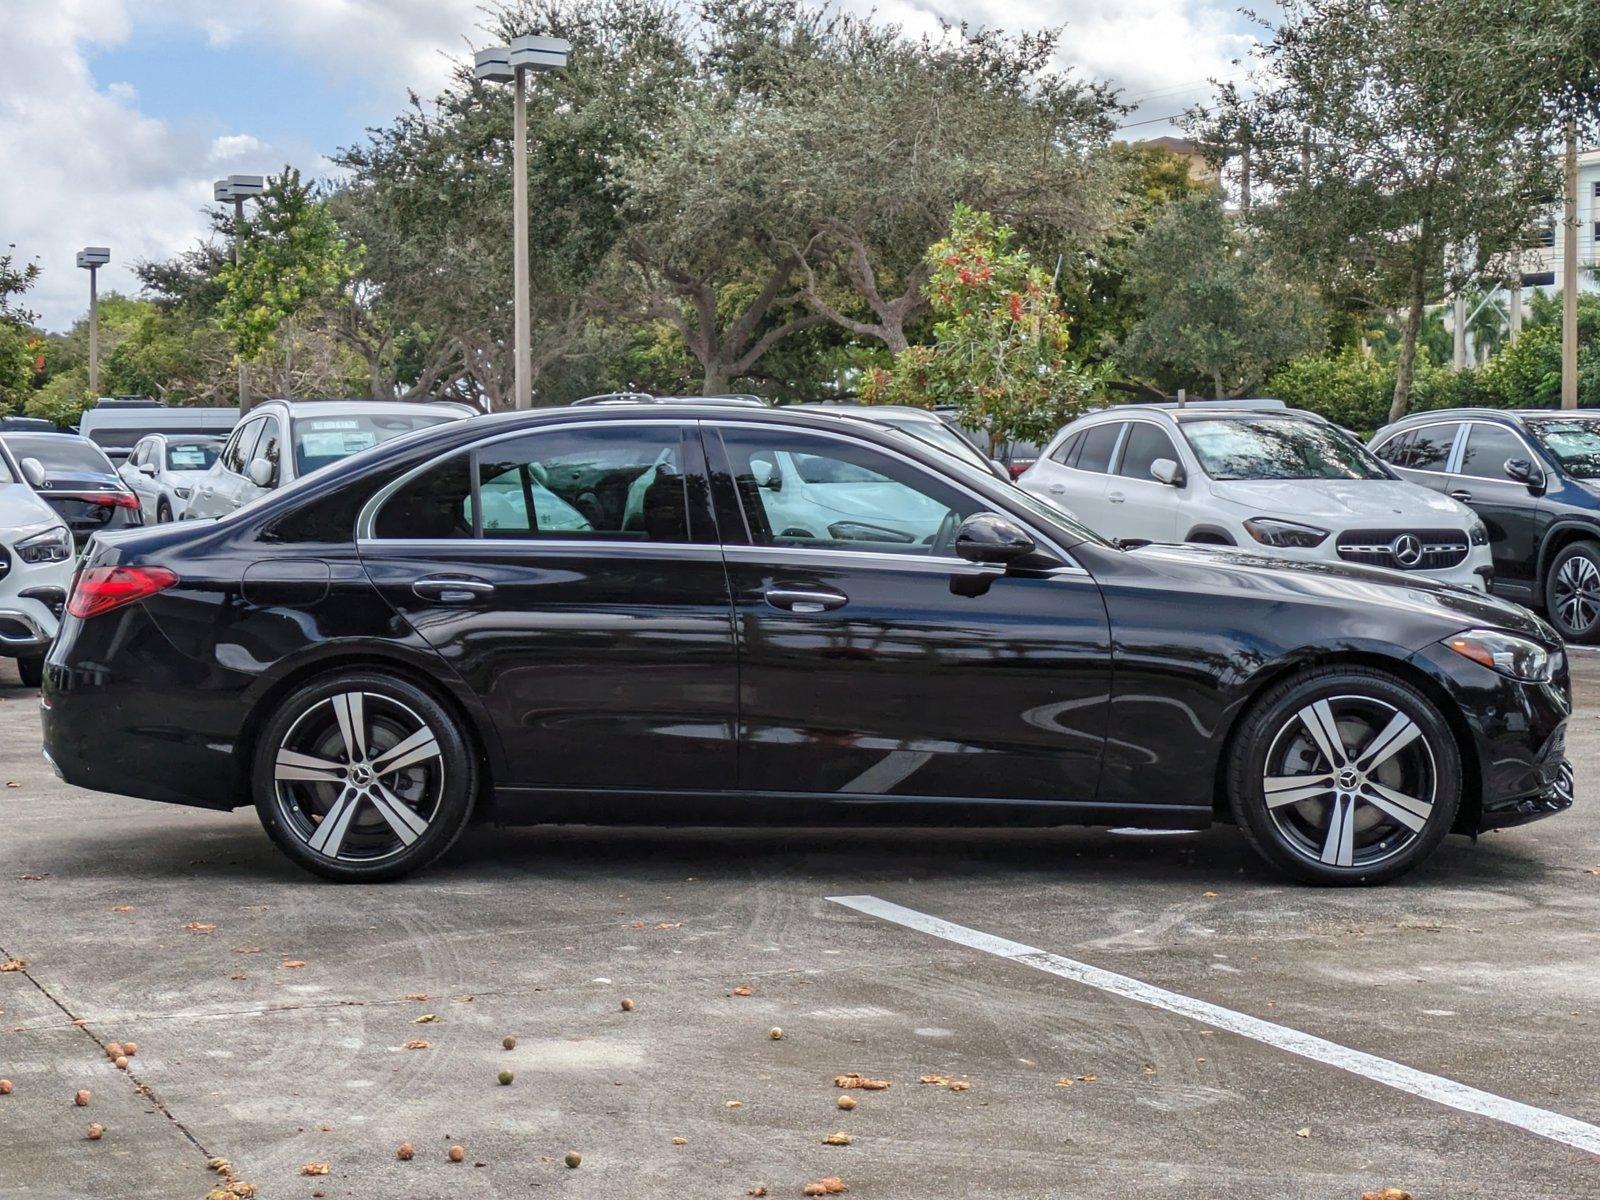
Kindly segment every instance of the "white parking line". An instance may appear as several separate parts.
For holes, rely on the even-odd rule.
[[[856,911],[1129,999],[1135,1000],[1348,1072],[1449,1107],[1504,1123],[1600,1157],[1600,1127],[1491,1093],[1311,1035],[1013,941],[979,931],[868,895],[828,897],[832,901]]]

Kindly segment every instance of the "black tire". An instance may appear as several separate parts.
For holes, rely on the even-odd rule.
[[[1566,641],[1586,643],[1600,639],[1600,544],[1580,540],[1559,551],[1547,570],[1543,586],[1543,601],[1548,619]]]
[[[156,524],[170,523],[173,519],[173,513],[170,504],[164,496],[158,502],[156,517]]]
[[[1227,764],[1227,790],[1234,817],[1251,847],[1270,864],[1301,881],[1336,886],[1378,884],[1398,877],[1430,856],[1454,824],[1461,800],[1462,762],[1457,740],[1432,700],[1409,683],[1381,671],[1362,667],[1330,667],[1309,671],[1274,685],[1258,698],[1237,729]],[[1329,741],[1329,718],[1339,742]]]
[[[457,718],[428,691],[401,677],[372,669],[319,677],[288,695],[266,720],[252,767],[252,789],[259,817],[269,836],[290,858],[309,871],[339,882],[374,882],[398,878],[430,865],[451,847],[469,823],[478,788],[478,761]],[[393,757],[388,753],[405,741],[414,749]],[[352,755],[349,728],[361,729]],[[384,767],[386,758],[408,765]]]
[[[44,660],[43,656],[20,658],[16,659],[16,666],[22,687],[37,688],[41,686],[43,677]]]

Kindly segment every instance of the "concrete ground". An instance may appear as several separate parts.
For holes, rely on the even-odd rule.
[[[16,1089],[0,1099],[0,1197],[200,1199],[219,1181],[205,1161],[221,1155],[268,1200],[284,1197],[798,1197],[805,1183],[836,1175],[862,1200],[959,1197],[1350,1198],[1389,1185],[1426,1200],[1600,1196],[1600,1158],[1169,1013],[851,911],[826,898],[866,893],[1588,1122],[1600,1120],[1600,814],[1591,783],[1600,760],[1600,657],[1580,657],[1572,746],[1580,804],[1562,817],[1472,843],[1452,838],[1424,871],[1381,890],[1327,891],[1289,885],[1257,866],[1232,830],[1151,838],[1101,832],[477,831],[425,876],[393,885],[339,888],[301,873],[271,848],[250,810],[223,816],[89,793],[58,783],[40,760],[36,698],[0,672],[0,957],[27,963],[0,975],[0,1072]],[[833,1077],[850,1070],[892,1082],[841,1112]],[[138,1043],[126,1074],[100,1052],[112,1039]],[[917,1081],[927,1073],[970,1083],[965,1090]]]

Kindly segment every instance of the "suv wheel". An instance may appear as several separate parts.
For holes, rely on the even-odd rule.
[[[1291,875],[1310,882],[1335,885],[1372,884],[1395,878],[1428,857],[1453,825],[1460,802],[1461,766],[1456,740],[1432,702],[1409,684],[1377,670],[1331,667],[1303,674],[1269,689],[1244,719],[1235,739],[1228,766],[1229,797],[1234,815],[1251,846],[1266,860]]]
[[[158,503],[156,515],[156,524],[170,523],[173,519],[172,507],[164,496]]]
[[[43,677],[44,660],[43,656],[33,657],[17,658],[16,665],[21,685],[27,688],[37,688],[41,686]]]
[[[448,850],[467,825],[477,788],[476,759],[453,715],[427,692],[403,678],[366,671],[323,677],[289,695],[270,717],[258,745],[253,775],[254,799],[266,833],[297,863],[317,874],[339,881],[375,881],[396,878],[428,865]]]
[[[1589,542],[1579,542],[1568,546],[1558,553],[1547,573],[1544,590],[1545,608],[1550,621],[1566,641],[1588,642],[1600,637],[1600,546]]]

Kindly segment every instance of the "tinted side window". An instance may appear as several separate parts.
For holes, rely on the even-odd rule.
[[[1397,467],[1444,472],[1448,463],[1451,450],[1459,427],[1458,422],[1426,426],[1415,431],[1401,458],[1392,460]]]
[[[691,529],[691,510],[705,508],[702,476],[685,472],[683,428],[670,425],[610,425],[576,429],[551,429],[485,447],[476,454],[476,484],[481,534],[487,538],[568,538],[652,542],[710,541],[708,529]]]
[[[1080,431],[1065,439],[1050,456],[1053,461],[1064,465],[1069,464],[1083,438],[1083,433]]]
[[[1406,454],[1414,436],[1414,431],[1405,431],[1388,439],[1374,450],[1374,454],[1382,461],[1399,466],[1406,466]]]
[[[224,467],[236,474],[243,474],[248,464],[254,456],[254,448],[266,418],[256,418],[246,423],[237,431],[225,452],[223,459]]]
[[[1118,474],[1124,477],[1148,480],[1153,480],[1150,470],[1151,464],[1157,459],[1164,458],[1181,463],[1170,439],[1165,432],[1154,424],[1142,421],[1131,423],[1128,436],[1122,454]]]
[[[1469,426],[1468,438],[1459,470],[1459,474],[1488,479],[1507,479],[1503,465],[1510,459],[1531,460],[1531,455],[1515,433],[1504,426],[1476,423]]]
[[[755,545],[916,555],[951,554],[949,543],[960,521],[983,506],[925,469],[863,444],[790,430],[755,427],[723,427],[721,436],[750,540]]]
[[[1083,433],[1082,442],[1075,465],[1080,470],[1104,473],[1108,470],[1112,452],[1119,434],[1124,427],[1122,423],[1107,423],[1092,427]]]

